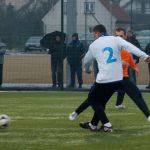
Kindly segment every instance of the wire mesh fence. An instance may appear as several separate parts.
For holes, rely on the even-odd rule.
[[[10,3],[4,0],[0,4],[0,42],[6,44],[5,48],[6,52],[4,56],[3,67],[2,66],[3,82],[2,87],[17,86],[32,86],[37,85],[43,87],[50,87],[54,84],[55,80],[62,80],[57,76],[62,75],[64,88],[71,84],[71,73],[70,64],[68,60],[67,54],[63,55],[61,45],[57,50],[56,56],[56,60],[60,58],[62,62],[52,61],[52,57],[53,51],[49,51],[54,48],[44,48],[40,46],[40,40],[47,34],[56,31],[61,31],[61,0],[31,0],[15,2],[15,0],[10,1]],[[82,62],[83,60],[83,56],[88,49],[88,47],[93,41],[92,30],[94,26],[100,23],[105,25],[109,35],[112,35],[115,28],[118,27],[124,27],[127,31],[131,29],[130,26],[134,30],[143,50],[144,50],[149,42],[150,44],[150,29],[146,18],[150,15],[150,1],[145,1],[140,8],[141,1],[133,1],[132,6],[130,1],[126,0],[115,1],[111,0],[77,0],[75,5],[71,5],[71,0],[64,0],[64,23],[63,27],[66,37],[63,44],[65,44],[65,53],[71,42],[71,37],[74,32],[78,32],[78,37],[83,47],[84,52],[80,53],[77,58],[77,53],[73,53],[75,61],[80,55],[82,59],[80,63],[74,64],[74,67],[78,73],[78,79],[76,73],[76,81],[74,81],[77,88],[81,83],[83,88],[89,87],[95,79],[94,74],[94,67],[91,74],[85,74]],[[138,65],[140,73],[137,77],[137,84],[144,85],[149,83],[149,73],[147,64],[142,61]],[[138,20],[138,15],[141,15],[145,4],[145,14],[142,18],[142,21]],[[54,45],[54,41],[51,39],[48,44]],[[53,71],[55,71],[58,70],[58,74],[54,75]],[[69,17],[75,10],[74,16]],[[64,69],[59,68],[62,64]],[[136,11],[136,6],[138,6],[138,11]],[[68,8],[69,6],[73,9]]]

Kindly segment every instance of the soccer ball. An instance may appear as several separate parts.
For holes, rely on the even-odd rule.
[[[10,118],[7,116],[9,115],[3,114],[1,115],[0,116],[0,128],[3,128],[1,129],[6,128],[7,128],[9,124]]]

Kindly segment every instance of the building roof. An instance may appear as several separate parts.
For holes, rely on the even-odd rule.
[[[122,9],[124,8],[122,8],[118,5],[114,3],[110,3],[110,1],[108,0],[99,0],[106,9],[110,12],[111,12],[114,17],[116,17],[117,21],[122,22],[130,22],[130,18],[127,13]]]

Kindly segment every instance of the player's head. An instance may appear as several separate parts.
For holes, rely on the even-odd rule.
[[[79,39],[78,34],[79,33],[73,33],[72,37],[72,41],[73,39],[74,41]]]
[[[124,28],[120,27],[119,27],[115,29],[115,34],[114,32],[115,36],[123,37],[121,38],[126,39],[126,30]]]
[[[93,34],[95,39],[96,39],[103,35],[106,35],[107,33],[105,26],[101,24],[97,25],[93,28]]]
[[[127,32],[127,38],[135,37],[135,36],[134,32],[130,30],[130,31]]]
[[[61,37],[57,35],[55,37],[56,42],[60,42],[61,41]]]

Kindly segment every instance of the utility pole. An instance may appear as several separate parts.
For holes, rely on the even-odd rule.
[[[77,0],[68,0],[67,3],[67,33],[68,39],[67,39],[68,41],[66,42],[70,42],[71,40],[71,36],[72,34],[77,32]],[[67,66],[67,70],[66,68],[67,72],[66,70],[67,78],[67,85],[70,84],[70,69],[68,64]]]
[[[131,4],[130,13],[130,29],[133,30],[133,0],[131,0]]]
[[[60,78],[61,82],[61,83],[60,87],[62,91],[64,87],[63,85],[64,83],[64,79],[63,72],[64,72],[63,67],[63,58],[64,46],[64,42],[65,41],[61,40],[61,64],[59,65],[61,65],[60,69],[61,67],[60,73],[61,71],[61,80]],[[61,33],[61,39],[63,39],[64,27],[64,8],[63,10],[64,6],[64,0],[61,0],[61,31],[62,35]]]
[[[111,0],[109,1],[110,13],[110,34],[112,34],[113,22],[112,14],[112,10],[113,0]]]
[[[73,33],[77,32],[77,1],[75,0],[68,0],[67,5],[67,30],[68,40],[70,41],[71,38],[70,38]]]

